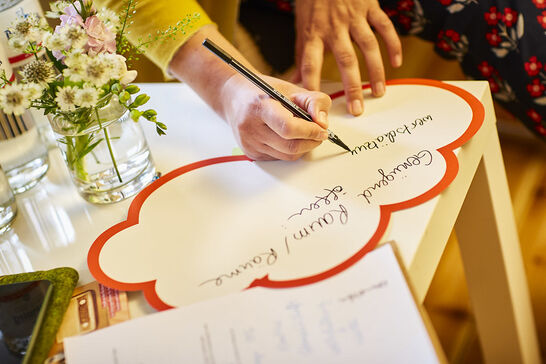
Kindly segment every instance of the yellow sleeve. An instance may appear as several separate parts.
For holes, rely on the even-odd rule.
[[[131,19],[133,22],[126,33],[127,38],[134,44],[138,43],[140,39],[145,39],[150,34],[154,35],[159,31],[165,30],[170,26],[175,26],[178,22],[195,14],[198,13],[199,17],[193,21],[181,31],[179,31],[174,39],[169,39],[165,41],[157,41],[151,44],[145,51],[145,55],[155,63],[163,72],[166,77],[168,77],[167,70],[168,65],[178,48],[198,30],[202,27],[212,22],[208,16],[197,2],[193,0],[178,0],[174,1],[160,0],[136,0],[136,12]],[[125,1],[115,0],[94,0],[95,5],[98,9],[105,7],[114,11],[120,14],[124,9]]]

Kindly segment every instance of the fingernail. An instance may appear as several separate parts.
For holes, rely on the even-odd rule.
[[[321,123],[326,123],[327,115],[325,111],[320,111],[318,117],[318,118]]]
[[[355,115],[360,115],[362,112],[362,104],[360,100],[353,100],[351,104],[351,114],[357,116]]]
[[[383,96],[385,92],[385,87],[383,82],[378,82],[374,84],[374,89],[373,87],[374,92],[374,96]]]
[[[400,67],[402,64],[402,56],[400,54],[396,54],[398,55],[395,55],[394,60],[394,67]]]

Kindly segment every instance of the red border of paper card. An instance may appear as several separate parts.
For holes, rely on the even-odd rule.
[[[458,87],[439,81],[424,79],[401,79],[388,81],[387,85],[426,85],[440,88],[450,91],[464,99],[472,109],[472,119],[468,128],[459,138],[447,145],[436,150],[446,159],[446,172],[443,178],[432,188],[419,196],[403,202],[380,206],[380,219],[377,229],[369,241],[356,253],[338,265],[325,271],[311,276],[289,280],[277,281],[270,280],[268,276],[254,280],[248,288],[259,286],[271,288],[285,288],[305,285],[326,279],[345,270],[360,260],[369,252],[375,248],[387,228],[391,214],[395,211],[413,207],[425,202],[436,196],[447,187],[457,175],[459,167],[457,158],[453,151],[467,142],[480,128],[484,120],[485,112],[482,103],[468,92]],[[103,232],[93,243],[88,254],[88,265],[91,273],[99,282],[109,287],[127,291],[143,291],[147,300],[155,309],[164,310],[172,307],[161,300],[155,290],[156,280],[136,283],[119,282],[111,278],[102,271],[99,262],[100,251],[110,238],[121,231],[139,223],[139,212],[146,199],[156,190],[169,181],[193,170],[214,164],[241,161],[253,161],[245,156],[226,156],[199,161],[176,169],[163,176],[142,190],[134,199],[129,207],[128,216],[126,220],[115,225]],[[343,95],[345,91],[340,91],[330,95],[333,100]],[[369,88],[369,85],[362,85],[363,89]]]

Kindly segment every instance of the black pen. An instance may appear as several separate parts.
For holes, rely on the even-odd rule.
[[[207,38],[204,40],[202,44],[229,65],[244,76],[271,97],[279,102],[296,116],[311,122],[313,122],[311,115],[290,100],[264,81],[254,73],[244,66]],[[351,151],[349,147],[342,142],[340,138],[328,129],[328,140],[348,151]]]

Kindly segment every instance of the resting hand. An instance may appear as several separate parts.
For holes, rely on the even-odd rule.
[[[297,70],[296,81],[302,81],[304,87],[313,90],[318,90],[320,81],[324,50],[328,49],[332,51],[340,72],[346,96],[347,110],[354,115],[360,115],[363,110],[363,98],[361,88],[361,80],[358,62],[351,40],[355,42],[363,53],[372,90],[374,96],[382,96],[385,91],[385,74],[378,42],[371,28],[372,25],[385,42],[389,55],[391,64],[396,68],[402,64],[402,52],[400,40],[392,23],[386,14],[381,9],[377,0],[296,0],[296,60]]]
[[[265,81],[305,110],[310,114],[315,122],[310,122],[294,116],[277,101],[271,98],[243,77],[237,74],[232,76],[224,85],[221,92],[221,98],[225,100],[223,109],[225,118],[231,126],[236,138],[246,155],[255,160],[270,160],[274,159],[289,160],[295,160],[319,145],[323,140],[327,139],[327,114],[331,101],[327,95],[320,92],[305,90],[290,83],[271,77],[261,76]]]

